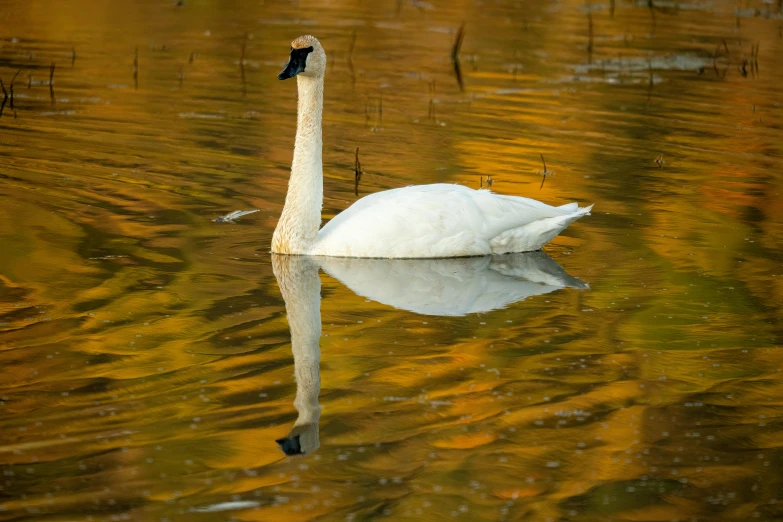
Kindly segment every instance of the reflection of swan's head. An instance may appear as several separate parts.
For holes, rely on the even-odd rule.
[[[319,437],[319,428],[317,420],[314,422],[295,425],[287,437],[275,440],[282,451],[289,456],[304,454],[311,454],[317,450],[320,446]]]
[[[320,43],[315,37],[308,35],[297,37],[291,44],[291,51],[289,61],[286,67],[277,77],[282,80],[299,75],[305,77],[314,77],[318,78],[323,77],[326,67],[326,55]]]

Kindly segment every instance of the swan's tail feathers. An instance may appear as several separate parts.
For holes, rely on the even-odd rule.
[[[580,208],[575,202],[558,208],[568,210],[569,213],[554,217],[539,219],[522,226],[505,231],[490,240],[492,254],[501,254],[519,252],[526,252],[539,250],[572,223],[582,217],[589,214],[593,205]]]
[[[585,215],[589,215],[594,205],[590,205],[586,207],[579,207],[577,202],[570,202],[572,203],[565,204],[558,207],[557,208],[570,213],[577,213],[581,216]]]

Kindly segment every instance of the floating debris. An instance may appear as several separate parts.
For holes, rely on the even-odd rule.
[[[235,501],[231,502],[227,502],[215,504],[203,507],[194,507],[189,510],[193,512],[212,513],[233,510],[237,510],[254,508],[260,506],[260,502],[250,501]]]
[[[540,191],[542,189],[547,176],[551,176],[554,175],[554,172],[548,170],[542,153],[540,153],[540,156],[542,160],[543,166],[543,170],[538,172],[538,173],[543,175],[542,180],[540,187]]]
[[[224,223],[234,223],[236,219],[237,219],[246,215],[254,213],[260,211],[257,209],[252,210],[238,210],[225,215],[214,219],[213,222]]]

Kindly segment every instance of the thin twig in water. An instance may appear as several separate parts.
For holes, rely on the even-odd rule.
[[[358,196],[359,194],[358,189],[361,178],[364,173],[359,159],[359,148],[357,147],[355,151],[355,195]]]
[[[652,31],[650,32],[654,33],[655,31],[656,25],[655,6],[653,0],[648,0],[648,7],[650,11],[652,27]]]
[[[0,117],[1,117],[5,106],[8,99],[8,94],[3,83],[2,79],[0,79],[0,89],[2,89],[3,95],[4,95],[2,103],[0,105]]]
[[[133,65],[133,70],[134,88],[138,90],[138,74],[139,70],[138,61],[138,48],[135,48],[134,60]]]
[[[451,57],[453,61],[458,61],[462,43],[464,38],[465,30],[465,22],[463,22],[457,31],[455,40],[452,49]]]
[[[246,86],[246,82],[244,62],[245,58],[246,48],[249,36],[246,32],[241,47],[241,52],[239,64],[241,77],[242,89],[242,93],[245,97],[247,93]]]
[[[464,87],[459,59],[460,52],[465,33],[465,22],[463,22],[457,32],[455,40],[452,48],[451,57],[456,78],[461,91],[463,91]]]
[[[348,58],[349,62],[352,58],[352,55],[355,45],[357,38],[357,34],[355,28],[352,32],[352,37],[351,41],[349,45],[348,54]]]
[[[758,56],[759,52],[760,42],[756,42],[755,47],[752,46],[751,57],[752,62],[752,66],[755,72],[755,74],[758,74]]]
[[[593,23],[591,6],[588,1],[588,44],[587,48],[588,56],[588,60],[591,64],[592,59],[593,45]]]
[[[246,49],[248,38],[248,33],[245,33],[242,43],[241,48],[240,60],[239,61],[240,66],[243,66],[245,57]]]
[[[546,165],[545,160],[542,153],[540,153],[540,156],[542,160],[543,166],[543,171],[539,172],[543,175],[542,180],[540,187],[540,191],[543,187],[544,183],[547,176],[553,174],[553,172],[548,171]]]
[[[647,100],[649,104],[649,100],[650,101],[653,88],[654,84],[654,77],[651,59],[648,59],[649,78],[648,95]]]
[[[21,67],[15,74],[12,78],[12,79],[9,85],[10,95],[10,108],[14,110],[14,87],[15,81],[22,69]]]
[[[50,74],[49,81],[50,95],[51,103],[55,105],[55,97],[53,89],[53,78],[56,65],[53,61],[50,66]]]
[[[351,76],[352,86],[355,86],[356,80],[352,58],[353,51],[355,46],[357,35],[356,30],[353,30],[352,34],[352,38],[349,46],[347,58],[347,63]]]
[[[430,96],[429,105],[429,111],[428,115],[429,119],[434,120],[435,118],[435,107],[434,103],[435,87],[435,81],[434,79],[430,82],[429,87]]]

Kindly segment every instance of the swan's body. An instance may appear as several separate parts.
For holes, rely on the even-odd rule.
[[[486,190],[474,190],[460,185],[440,184],[407,187],[376,193],[362,198],[333,219],[320,230],[323,189],[321,124],[323,99],[323,75],[327,58],[320,44],[313,36],[302,36],[292,43],[291,61],[278,78],[284,79],[297,75],[299,93],[297,133],[292,171],[284,209],[273,236],[272,251],[276,253],[345,257],[384,258],[437,258],[476,256],[538,250],[574,221],[589,213],[592,206],[580,208],[575,203],[554,207],[529,198],[499,195]]]

